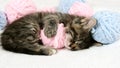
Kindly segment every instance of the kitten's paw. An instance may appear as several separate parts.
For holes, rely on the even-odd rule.
[[[57,50],[55,49],[50,49],[49,51],[49,55],[52,55],[57,53]]]
[[[57,53],[57,50],[53,48],[43,48],[39,51],[42,51],[40,53],[44,55],[52,55]]]
[[[57,33],[58,26],[56,22],[53,20],[52,20],[48,23],[44,25],[46,25],[44,29],[44,32],[47,37],[50,38],[56,35]]]

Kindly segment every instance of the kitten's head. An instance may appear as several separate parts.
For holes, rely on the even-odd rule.
[[[45,35],[49,38],[55,36],[56,34],[56,32],[58,28],[59,19],[57,15],[51,14],[50,15],[46,15],[43,19],[44,27],[44,31]]]
[[[71,42],[72,41],[68,41],[72,43],[70,45],[67,45],[67,48],[73,50],[78,50],[87,48],[92,45],[90,44],[92,40],[90,33],[91,28],[96,24],[96,20],[93,18],[89,19],[84,17],[75,17],[77,18],[73,19],[73,21],[70,27],[72,29],[70,31],[74,33],[74,38],[71,38],[74,40]]]

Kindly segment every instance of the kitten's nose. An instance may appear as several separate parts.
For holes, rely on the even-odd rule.
[[[70,50],[75,51],[80,49],[78,44],[74,43],[75,44],[70,45]]]

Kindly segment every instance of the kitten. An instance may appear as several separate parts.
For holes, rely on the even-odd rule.
[[[51,55],[56,53],[57,52],[54,48],[43,46],[43,45],[40,39],[40,30],[44,28],[44,32],[47,37],[49,38],[55,36],[57,31],[58,25],[58,23],[63,23],[66,29],[66,41],[70,42],[71,43],[64,45],[72,50],[76,50],[88,48],[92,44],[91,41],[91,35],[90,35],[88,30],[89,30],[88,26],[85,25],[88,23],[81,23],[83,20],[84,22],[83,17],[76,16],[67,14],[59,13],[40,12],[36,12],[36,13],[29,14],[19,19],[15,20],[12,24],[8,25],[4,31],[1,36],[1,40],[3,48],[7,50],[19,53],[22,53],[36,55]],[[87,44],[91,43],[90,44],[90,45]],[[84,24],[84,28],[83,26]],[[84,40],[86,41],[83,41]]]

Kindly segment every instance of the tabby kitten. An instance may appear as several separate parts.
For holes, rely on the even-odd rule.
[[[48,38],[52,37],[56,35],[56,32],[58,27],[58,23],[64,23],[65,27],[66,26],[71,23],[72,19],[72,18],[76,17],[68,14],[56,13],[41,12],[37,12],[35,13],[29,14],[16,20],[11,24],[7,26],[6,27],[6,28],[2,34],[1,40],[3,48],[7,50],[19,53],[22,53],[36,55],[51,55],[56,53],[56,50],[52,48],[44,46],[43,45],[40,39],[40,30],[44,28],[44,32],[45,34]]]
[[[44,28],[44,32],[47,37],[49,38],[55,36],[57,31],[58,25],[58,23],[63,23],[66,29],[66,33],[67,39],[66,41],[70,42],[70,44],[66,44],[66,47],[68,47],[72,50],[76,50],[88,48],[92,43],[91,38],[92,40],[91,36],[88,30],[91,29],[87,27],[90,27],[85,25],[88,23],[81,21],[85,19],[82,17],[67,14],[59,13],[55,13],[41,12],[37,12],[35,13],[29,14],[14,21],[12,24],[8,25],[4,31],[1,36],[1,40],[3,48],[7,50],[19,53],[22,53],[36,55],[51,55],[56,53],[57,52],[54,48],[43,46],[43,45],[40,39],[40,30]],[[84,23],[84,28],[83,26]]]

